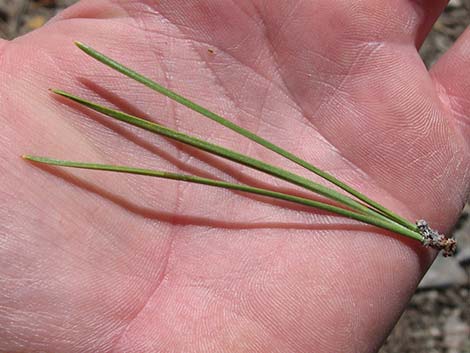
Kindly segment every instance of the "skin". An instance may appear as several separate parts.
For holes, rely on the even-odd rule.
[[[458,216],[469,193],[470,89],[470,31],[428,72],[416,52],[446,1],[325,0],[309,1],[92,1],[79,2],[37,31],[0,46],[0,284],[0,351],[88,352],[376,352],[394,324],[436,253],[416,242],[344,218],[236,192],[130,175],[43,167],[21,160],[24,153],[82,161],[118,164],[182,172],[289,190],[298,190],[275,179],[113,121],[51,95],[47,88],[60,88],[92,100],[124,110],[309,176],[302,169],[106,68],[74,47],[73,40],[81,41],[314,163],[412,221],[423,218],[442,232],[448,231]]]

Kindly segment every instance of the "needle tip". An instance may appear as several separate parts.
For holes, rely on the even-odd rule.
[[[25,160],[32,161],[39,161],[39,159],[41,158],[30,155],[24,154],[26,155],[22,155],[21,158]]]
[[[55,94],[64,96],[65,94],[65,92],[61,90],[57,89],[51,89],[53,88],[49,89],[50,92]]]

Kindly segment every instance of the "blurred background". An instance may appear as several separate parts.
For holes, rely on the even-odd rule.
[[[379,353],[470,353],[470,207],[467,205],[454,232],[459,244],[459,251],[456,257],[452,258],[439,257],[421,283],[399,322],[382,348]],[[0,0],[0,38],[12,39],[40,27],[57,13],[76,2],[78,0]],[[425,63],[429,68],[446,51],[470,23],[470,0],[451,0],[446,10],[440,17],[420,51]]]

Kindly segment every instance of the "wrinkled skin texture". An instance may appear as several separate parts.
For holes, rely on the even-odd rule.
[[[39,30],[13,41],[0,43],[0,275],[0,351],[97,352],[373,352],[379,349],[436,253],[413,241],[333,215],[229,191],[129,175],[42,167],[23,161],[19,156],[26,153],[84,161],[121,164],[182,172],[289,190],[297,189],[265,175],[124,125],[52,96],[47,88],[58,88],[125,110],[309,176],[308,172],[103,66],[75,48],[72,40],[82,41],[323,168],[412,221],[425,217],[434,228],[447,232],[457,218],[469,192],[470,36],[469,30],[429,73],[416,52],[446,1],[325,0],[307,1],[81,1]]]

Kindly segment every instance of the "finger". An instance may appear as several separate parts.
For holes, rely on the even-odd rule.
[[[434,0],[428,1],[424,0],[412,1],[401,0],[400,3],[409,8],[411,22],[408,24],[406,20],[401,23],[406,34],[406,28],[408,27],[409,38],[415,43],[416,48],[420,47],[428,35],[437,19],[448,4],[448,0]],[[390,3],[394,6],[394,2]]]
[[[84,18],[89,19],[102,19],[127,16],[127,14],[120,5],[117,1],[86,1],[82,0],[67,8],[51,19],[48,23],[49,24],[62,21],[68,19]]]
[[[470,89],[470,28],[467,29],[453,46],[432,68],[431,74],[438,87],[438,91],[446,109],[448,110],[457,127],[468,147],[470,147],[470,99],[469,95]]]
[[[307,13],[313,18],[312,25],[319,20],[324,25],[318,29],[320,34],[326,28],[337,30],[347,33],[355,39],[365,42],[374,41],[379,41],[399,43],[413,43],[418,49],[427,36],[433,25],[446,6],[448,0],[418,0],[414,1],[404,0],[395,1],[383,0],[376,1],[366,0],[359,1],[313,2],[305,2],[296,7],[292,6],[297,14],[291,14],[291,18],[303,19]],[[267,13],[277,13],[280,22],[285,21],[288,8],[281,12],[281,6],[269,6],[265,5],[262,12]]]

